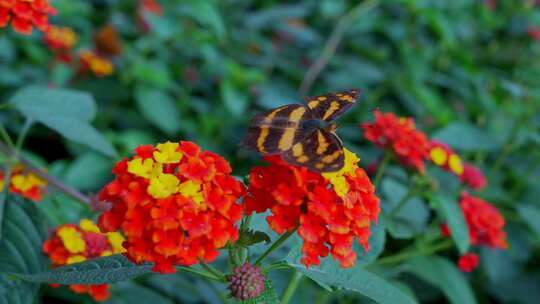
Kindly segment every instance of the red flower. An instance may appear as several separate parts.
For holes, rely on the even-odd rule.
[[[49,14],[56,14],[55,9],[50,4],[50,0],[0,0],[0,27],[6,27],[11,19],[11,25],[15,31],[21,34],[28,35],[32,33],[33,27],[37,28],[41,31],[45,31],[49,28],[48,17]]]
[[[79,225],[69,224],[62,225],[56,228],[50,238],[45,241],[43,247],[44,252],[48,255],[52,262],[54,267],[80,262],[93,258],[124,252],[122,245],[124,239],[122,235],[116,232],[104,234],[100,232],[99,228],[91,221],[87,219],[80,220]],[[94,300],[99,301],[107,300],[110,296],[107,283],[100,285],[71,285],[70,289],[77,293],[88,293]],[[55,284],[51,287],[59,287],[59,285]]]
[[[487,184],[487,181],[485,177],[480,169],[471,164],[464,164],[464,168],[463,173],[460,177],[461,181],[466,184],[473,189],[478,191],[483,189]]]
[[[479,263],[479,257],[477,254],[471,253],[467,253],[460,257],[460,258],[458,262],[458,265],[461,271],[466,272],[471,272],[478,267]]]
[[[379,199],[375,194],[375,190],[365,171],[357,166],[358,158],[351,152],[345,149],[346,163],[341,171],[334,173],[319,173],[311,171],[304,167],[299,167],[290,165],[277,156],[265,157],[270,165],[262,167],[256,167],[251,170],[248,194],[244,200],[245,211],[249,214],[256,212],[263,212],[270,208],[272,215],[267,217],[267,221],[272,229],[280,234],[298,228],[298,234],[303,240],[302,252],[303,256],[301,262],[307,266],[320,264],[319,258],[324,257],[331,253],[333,257],[339,261],[342,267],[352,267],[356,260],[356,253],[352,248],[352,244],[355,238],[367,251],[369,246],[370,228],[371,222],[377,220],[380,211],[379,204]]]
[[[429,143],[426,135],[422,132],[417,130],[413,119],[404,117],[398,118],[394,113],[383,113],[374,111],[375,121],[363,123],[361,127],[364,131],[364,137],[378,146],[382,148],[391,150],[397,157],[402,164],[416,168],[420,172],[424,172],[424,160],[428,159],[429,155]]]
[[[69,63],[72,57],[71,51],[77,42],[78,38],[77,34],[70,27],[66,27],[50,26],[48,30],[45,33],[44,37],[44,41],[54,54],[57,59],[61,61]]]
[[[506,234],[503,229],[505,225],[505,221],[503,217],[495,207],[482,199],[469,195],[466,191],[461,194],[460,205],[469,229],[470,240],[472,245],[484,245],[493,248],[507,249]]]
[[[84,73],[88,71],[92,72],[95,76],[99,77],[103,77],[111,75],[114,71],[114,66],[112,62],[107,58],[100,55],[93,51],[87,50],[83,50],[79,52],[80,72]]]
[[[540,28],[536,26],[531,26],[527,29],[527,33],[531,39],[535,40],[539,42],[540,42]]]
[[[103,231],[115,231],[122,229],[127,238],[125,244],[127,257],[136,263],[155,262],[154,271],[165,273],[175,272],[174,264],[191,265],[202,261],[206,263],[211,262],[219,255],[218,250],[238,238],[237,222],[242,218],[242,208],[238,201],[245,191],[242,183],[230,175],[231,169],[227,161],[215,153],[200,150],[198,146],[191,142],[167,143],[155,146],[142,146],[136,149],[134,157],[119,162],[112,171],[117,177],[100,192],[100,199],[113,203],[112,210],[102,213],[99,219],[99,225]]]

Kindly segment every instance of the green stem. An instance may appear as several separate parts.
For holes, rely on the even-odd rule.
[[[421,250],[417,248],[413,249],[407,249],[394,255],[389,256],[381,258],[376,261],[378,264],[385,265],[389,265],[398,263],[420,256],[430,255],[437,252],[451,248],[453,245],[453,241],[450,239],[446,239],[438,243],[422,248]]]
[[[204,263],[200,263],[200,264],[204,269],[210,273],[211,273],[217,277],[221,278],[221,279],[226,281],[225,274],[219,270],[210,265]]]
[[[262,269],[263,272],[267,273],[273,270],[290,269],[291,267],[289,264],[284,261],[278,261],[276,262],[270,263],[270,264]]]
[[[175,268],[179,271],[188,272],[211,280],[223,282],[226,281],[224,277],[223,278],[216,276],[213,274],[204,270],[193,267],[176,266]]]
[[[378,167],[376,175],[373,183],[375,187],[378,187],[380,182],[389,163],[391,159],[391,152],[387,151],[386,151],[383,157],[383,159]]]
[[[18,137],[16,141],[15,148],[17,155],[20,155],[20,153],[28,132],[34,122],[33,119],[26,119],[24,124]]]
[[[300,283],[303,277],[302,273],[298,271],[295,271],[285,291],[284,292],[281,302],[283,304],[288,304],[293,295]]]
[[[3,229],[3,222],[5,206],[7,202],[6,199],[9,189],[10,180],[11,176],[11,169],[12,171],[11,164],[7,163],[4,170],[4,181],[3,179],[4,187],[0,194],[0,240],[2,239]]]
[[[13,141],[9,135],[7,131],[3,125],[3,124],[0,123],[0,134],[2,138],[9,147],[14,148],[15,148],[15,145]]]
[[[292,230],[287,232],[282,235],[258,258],[254,264],[256,266],[260,265],[261,262],[270,254],[282,245],[297,229],[297,227]]]

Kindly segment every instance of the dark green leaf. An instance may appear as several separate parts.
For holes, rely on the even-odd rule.
[[[271,241],[270,236],[267,234],[261,231],[248,230],[243,232],[242,232],[238,240],[238,244],[241,246],[248,247],[252,245],[264,242],[268,245]]]
[[[386,303],[390,304],[401,303],[414,303],[416,302],[398,288],[379,276],[372,273],[363,268],[359,265],[346,269],[340,267],[338,263],[330,258],[323,259],[320,266],[311,266],[309,269],[300,263],[301,254],[300,245],[293,248],[287,257],[288,264],[296,269],[325,288],[331,287],[335,287],[357,292],[379,303]]]
[[[443,129],[435,133],[432,138],[443,142],[455,149],[469,151],[490,151],[500,147],[500,143],[483,130],[470,124],[458,122],[451,123]]]
[[[131,262],[123,255],[114,255],[90,260],[80,263],[73,264],[38,273],[27,274],[15,272],[11,273],[21,279],[29,282],[50,283],[54,283],[66,285],[75,284],[107,284],[131,279],[150,272],[152,267],[152,264],[143,264],[137,265]]]
[[[525,222],[530,228],[537,236],[538,237],[540,237],[540,209],[537,208],[531,205],[518,205],[517,208],[518,213]]]
[[[110,160],[100,155],[93,153],[86,153],[76,158],[74,162],[70,165],[65,174],[64,179],[67,183],[75,187],[80,190],[96,190],[103,186],[109,180],[111,168],[113,164]]]
[[[109,156],[114,156],[116,152],[110,143],[93,127],[88,123],[94,118],[96,111],[96,107],[94,101],[90,95],[72,90],[55,89],[51,89],[43,87],[31,86],[20,90],[14,95],[10,101],[14,106],[18,110],[28,118],[35,120],[58,132],[68,139],[92,148]]]
[[[433,198],[439,211],[439,212],[446,221],[451,231],[451,236],[458,248],[461,254],[466,253],[469,249],[470,241],[469,236],[469,232],[468,227],[463,216],[462,210],[457,202],[446,196],[442,195],[438,195]]]
[[[464,275],[449,260],[435,256],[425,256],[416,258],[408,262],[405,266],[405,270],[412,273],[429,283],[441,289],[449,301],[454,304],[473,304],[477,303],[473,293]]]
[[[168,95],[159,90],[140,87],[135,92],[135,97],[139,111],[141,112],[146,119],[163,131],[168,134],[173,134],[179,130],[180,126],[180,114],[173,99]]]
[[[230,112],[236,116],[238,116],[245,112],[248,105],[248,101],[247,97],[238,90],[231,81],[224,80],[221,82],[220,89],[221,97],[226,107]]]

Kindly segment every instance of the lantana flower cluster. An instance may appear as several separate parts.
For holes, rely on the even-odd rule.
[[[101,55],[94,51],[90,50],[80,50],[79,55],[80,69],[82,73],[89,71],[98,77],[105,77],[111,75],[114,71],[114,66],[111,60]]]
[[[27,35],[31,34],[34,27],[41,31],[46,31],[49,26],[48,16],[52,14],[56,14],[56,10],[51,5],[49,0],[0,0],[0,28],[7,26],[10,21],[12,26],[15,31],[21,34]]]
[[[463,213],[469,232],[470,241],[471,245],[480,246],[486,246],[493,249],[507,249],[508,246],[504,229],[505,223],[505,219],[495,207],[483,199],[473,196],[466,192],[462,192],[459,203]],[[472,271],[480,263],[477,255],[473,253],[468,253],[461,257],[458,264],[463,271],[468,272]],[[443,224],[441,228],[443,236],[448,236],[452,233],[447,225]]]
[[[424,161],[429,158],[429,152],[430,144],[426,134],[416,129],[415,121],[409,117],[398,117],[392,113],[383,113],[379,111],[374,111],[375,122],[364,122],[361,126],[364,132],[364,137],[378,146],[392,152],[403,165],[415,168],[419,172],[423,173],[425,169]]]
[[[298,234],[303,240],[301,261],[305,266],[320,265],[320,257],[325,257],[330,253],[344,267],[353,267],[358,256],[352,247],[355,238],[365,250],[369,249],[370,226],[377,219],[380,211],[379,199],[375,194],[375,190],[365,171],[357,166],[359,158],[353,153],[345,149],[345,165],[342,170],[332,173],[316,173],[304,167],[292,166],[277,156],[266,157],[269,166],[255,167],[250,171],[248,193],[244,201],[245,210],[248,214],[270,210],[272,214],[266,219],[272,229],[279,234],[298,228]]]
[[[62,266],[84,261],[91,258],[101,257],[124,252],[125,250],[122,246],[124,239],[119,232],[101,233],[98,227],[89,219],[82,219],[78,225],[74,224],[67,224],[57,227],[43,245],[43,249],[53,263],[53,267]],[[98,285],[71,285],[70,289],[77,293],[88,293],[95,301],[104,301],[110,297],[109,288],[108,284],[102,284]]]
[[[31,172],[26,172],[21,164],[17,166],[15,166],[11,174],[9,185],[9,191],[20,195],[26,198],[37,202],[41,200],[46,190],[47,182],[35,174]],[[4,172],[0,171],[0,191],[4,190]]]
[[[99,227],[106,232],[122,230],[127,239],[123,246],[127,249],[127,256],[136,263],[151,262],[155,263],[153,270],[164,273],[175,272],[174,264],[191,265],[200,262],[211,263],[219,254],[218,249],[223,248],[227,243],[236,241],[238,237],[238,222],[242,216],[242,208],[238,201],[245,191],[243,184],[230,175],[231,168],[226,160],[211,151],[203,151],[192,142],[183,141],[179,143],[167,142],[155,146],[149,145],[136,148],[134,157],[120,161],[112,171],[117,177],[100,192],[100,199],[112,203],[112,209],[102,214],[99,219]]]
[[[49,48],[53,51],[56,57],[62,61],[67,62],[71,62],[71,51],[78,41],[78,36],[72,28],[68,27],[61,27],[52,25],[45,33],[44,38],[45,42]]]

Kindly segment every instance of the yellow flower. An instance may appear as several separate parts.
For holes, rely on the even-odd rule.
[[[177,143],[173,143],[168,141],[168,142],[156,145],[157,150],[153,154],[154,159],[158,162],[164,164],[179,163],[183,156],[181,152],[177,151],[179,144]]]
[[[147,189],[148,194],[152,196],[157,199],[165,198],[169,196],[178,192],[179,180],[175,175],[171,174],[161,174],[155,178],[150,179],[150,183]]]
[[[29,173],[27,176],[28,183],[32,185],[32,186],[36,186],[41,187],[46,185],[46,181],[33,173]]]
[[[342,169],[336,172],[332,172],[322,173],[322,176],[328,180],[332,184],[337,195],[341,197],[345,196],[349,190],[349,186],[346,180],[345,175],[354,175],[357,168],[358,168],[357,164],[360,160],[357,155],[345,148],[344,149],[344,165]]]
[[[106,250],[102,252],[100,256],[103,257],[109,256],[112,255],[112,251],[108,250]]]
[[[439,147],[436,147],[430,150],[430,156],[433,163],[439,166],[441,166],[445,164],[448,158],[448,156],[446,152],[443,148]]]
[[[16,189],[22,191],[20,192],[25,192],[32,188],[34,186],[33,185],[25,175],[21,174],[17,174],[12,177],[11,182],[12,186]]]
[[[464,169],[460,158],[458,155],[454,154],[452,154],[449,159],[449,167],[452,172],[459,176],[462,174]]]
[[[203,204],[204,200],[203,193],[202,194],[201,184],[190,180],[189,181],[183,182],[179,187],[179,193],[186,197],[193,199],[193,201],[199,205]]]
[[[64,246],[69,252],[74,254],[77,253],[81,253],[85,251],[85,246],[86,246],[85,242],[82,238],[82,236],[79,231],[72,227],[68,226],[67,227],[63,227],[59,229],[57,233],[62,241]]]
[[[2,178],[0,178],[0,191],[3,191],[4,187],[4,179]]]
[[[149,179],[154,178],[158,176],[162,173],[162,168],[161,164],[155,162],[150,158],[145,159],[144,161],[140,158],[136,158],[128,162],[128,172],[137,176]]]
[[[71,264],[85,261],[87,259],[82,255],[72,255],[74,256],[70,256],[66,261],[67,264]]]
[[[94,224],[94,222],[88,219],[82,219],[79,224],[80,228],[84,231],[90,232],[101,233],[100,229]]]
[[[111,233],[107,233],[107,237],[110,244],[114,253],[122,253],[126,251],[122,245],[122,244],[125,240],[121,233],[115,232],[109,232]]]

